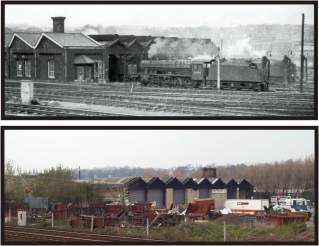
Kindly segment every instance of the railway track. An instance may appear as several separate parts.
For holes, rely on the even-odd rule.
[[[71,109],[62,108],[49,106],[39,105],[27,105],[14,103],[10,103],[6,102],[5,105],[5,109],[6,115],[11,115],[24,114],[32,116],[61,116],[66,117],[87,116],[127,116],[129,115],[112,113],[97,112],[85,110]]]
[[[41,100],[52,100],[73,102],[130,108],[147,111],[162,111],[176,113],[180,113],[191,116],[312,116],[314,112],[314,95],[311,93],[301,93],[293,91],[284,92],[266,92],[232,91],[200,90],[180,89],[154,88],[136,87],[133,93],[128,92],[128,86],[119,86],[119,88],[109,85],[104,87],[98,86],[94,86],[56,85],[39,84],[35,88],[35,96]],[[6,98],[20,95],[19,82],[6,84]]]
[[[8,226],[6,225],[4,229],[4,241],[12,243],[19,242],[38,242],[42,243],[63,242],[86,243],[97,244],[101,244],[111,242],[121,242],[152,243],[163,243],[166,241],[152,239],[148,239],[135,237],[130,237],[116,236],[104,234],[93,233],[74,231],[69,231],[50,229],[44,229],[28,227]]]

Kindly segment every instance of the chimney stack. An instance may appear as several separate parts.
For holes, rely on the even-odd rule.
[[[202,170],[202,177],[205,178],[216,178],[217,176],[217,172],[216,168],[206,167],[205,166]]]
[[[65,17],[51,17],[53,21],[53,32],[56,33],[64,33],[64,25]]]

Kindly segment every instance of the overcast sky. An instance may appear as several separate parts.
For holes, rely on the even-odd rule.
[[[307,24],[313,24],[313,5],[264,5],[260,4],[256,5],[246,5],[242,4],[236,5],[232,4],[222,5],[176,5],[123,5],[51,5],[47,4],[43,5],[28,5],[5,5],[5,24],[24,24],[42,27],[44,26],[51,27],[51,16],[66,16],[66,27],[78,27],[87,24],[107,26],[112,25],[126,25],[161,26],[165,27],[170,26],[180,27],[185,26],[194,26],[207,25],[220,27],[250,24],[301,24],[301,14],[305,12]]]
[[[314,154],[314,132],[310,130],[49,130],[48,130],[5,130],[5,160],[11,160],[15,165],[19,166],[24,170],[30,170],[34,168],[40,170],[61,164],[66,167],[75,168],[79,165],[83,168],[88,168],[121,165],[161,168],[167,168],[175,166],[191,164],[196,165],[205,165],[214,163],[218,165],[227,164],[250,163],[286,160],[290,158],[302,158]]]

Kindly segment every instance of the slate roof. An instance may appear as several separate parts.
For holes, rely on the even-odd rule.
[[[21,32],[17,32],[16,34],[28,43],[33,47],[36,45],[42,33],[33,33]]]
[[[61,33],[45,32],[47,33],[43,33],[64,47],[98,47],[101,45],[97,42],[92,40],[88,37],[85,35],[81,33]]]
[[[13,35],[13,33],[5,33],[5,48],[7,48],[8,47]]]
[[[146,47],[150,45],[153,41],[153,37],[149,36],[142,36],[128,35],[108,34],[97,34],[95,35],[89,35],[90,37],[99,42],[108,46],[110,46],[117,42],[120,42],[126,46],[129,47],[135,43],[136,42],[145,48]]]

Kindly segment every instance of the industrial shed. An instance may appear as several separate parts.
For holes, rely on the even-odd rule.
[[[12,33],[5,33],[5,39],[4,48],[5,56],[4,60],[5,66],[5,78],[9,77],[9,67],[10,69],[9,62],[10,61],[9,46],[10,42],[14,34]]]
[[[147,201],[153,202],[155,201],[157,209],[158,208],[164,208],[165,206],[165,184],[162,180],[157,177],[151,177],[153,178],[144,179],[147,185]]]
[[[146,201],[146,193],[147,185],[145,181],[140,177],[134,177],[134,178],[127,180],[127,182],[125,184],[128,194],[128,198],[129,202],[133,203],[142,201]]]
[[[207,178],[202,178],[198,180],[198,194],[199,198],[207,198],[211,197],[210,191],[211,189],[212,184],[211,183]]]
[[[43,33],[40,38],[36,46],[36,50],[38,57],[38,79],[42,80],[65,81],[96,81],[105,82],[104,70],[104,66],[106,58],[105,51],[100,45],[83,34],[79,33]]]
[[[81,33],[64,33],[64,17],[52,17],[53,21],[53,32],[37,33],[14,33],[9,43],[8,48],[9,54],[8,58],[9,70],[8,78],[13,79],[25,79],[47,81],[88,81],[105,82],[105,67],[108,67],[105,50],[99,43],[87,36]]]
[[[184,185],[185,193],[185,202],[188,203],[193,202],[194,200],[199,198],[198,187],[198,185],[193,178],[190,177],[183,179],[182,184]]]
[[[165,180],[166,188],[166,208],[169,208],[173,203],[173,207],[174,206],[181,204],[185,204],[185,189],[183,183],[180,181],[175,177],[171,177]]]
[[[227,190],[227,199],[236,199],[240,196],[237,193],[239,188],[238,185],[238,184],[235,179],[231,178],[233,179],[225,179],[226,186]]]
[[[36,79],[36,72],[37,74],[36,65],[37,61],[35,49],[34,49],[36,44],[38,40],[42,33],[26,33],[20,32],[18,33],[14,33],[12,36],[8,46],[9,54],[9,61],[8,61],[10,69],[8,76],[12,79],[25,79],[32,80]]]
[[[132,35],[105,34],[99,34],[97,35],[90,35],[90,37],[103,45],[106,50],[108,56],[108,60],[109,68],[108,66],[109,74],[109,81],[121,81],[126,80],[127,74],[130,73],[130,74],[135,73],[140,70],[140,66],[141,60],[147,56],[147,52],[152,41],[142,42],[144,39],[140,38],[139,39],[142,43],[138,40],[138,36]]]
[[[239,198],[242,199],[251,199],[251,198],[253,195],[253,190],[254,188],[252,184],[245,179],[244,179],[238,184],[239,190]]]
[[[215,208],[218,209],[223,209],[224,207],[225,202],[227,199],[228,192],[226,184],[224,183],[222,179],[218,178],[212,178],[214,179],[210,179],[211,183],[211,196],[215,201]]]

